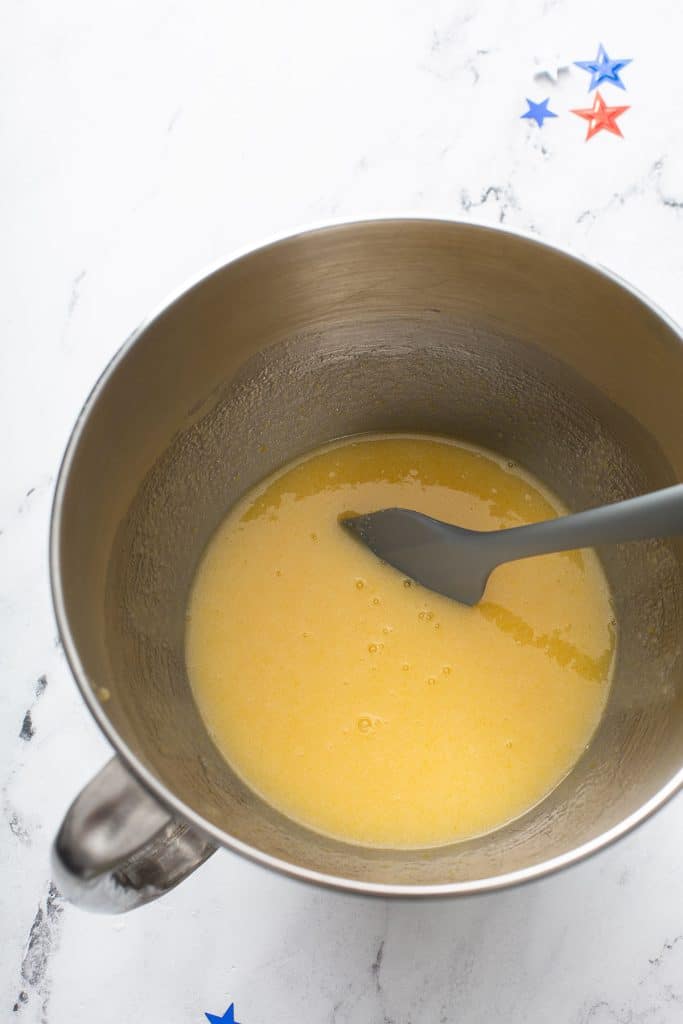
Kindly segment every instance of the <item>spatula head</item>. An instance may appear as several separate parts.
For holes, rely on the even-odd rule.
[[[341,520],[342,525],[372,550],[378,557],[421,585],[467,605],[476,605],[483,595],[492,566],[482,540],[485,534],[460,528],[434,519],[412,510],[393,508],[362,515],[346,517]]]

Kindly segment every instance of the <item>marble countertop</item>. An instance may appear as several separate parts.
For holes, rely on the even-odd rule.
[[[637,832],[592,860],[546,881],[491,896],[410,905],[336,895],[282,879],[224,852],[162,901],[119,919],[90,916],[62,902],[50,879],[49,846],[62,815],[77,790],[111,753],[76,691],[57,641],[49,594],[46,558],[48,518],[56,469],[71,425],[95,375],[145,314],[205,266],[262,240],[319,221],[397,213],[426,213],[510,226],[575,250],[617,271],[683,322],[683,147],[679,61],[683,8],[662,0],[642,4],[613,0],[362,0],[122,1],[114,6],[66,0],[59,4],[7,3],[0,49],[3,144],[0,410],[4,468],[0,478],[0,863],[1,1019],[22,1024],[121,1024],[132,1020],[201,1024],[206,1010],[221,1016],[232,1002],[240,1024],[410,1024],[523,1024],[674,1024],[683,1020],[683,799],[675,800]],[[605,88],[607,102],[633,105],[621,119],[623,140],[604,132],[584,144],[586,125],[567,110],[590,105],[586,73],[575,68],[553,81],[533,75],[595,54],[601,40],[614,55],[635,58],[623,76],[629,91]],[[550,100],[559,117],[541,128],[521,119],[525,97]]]

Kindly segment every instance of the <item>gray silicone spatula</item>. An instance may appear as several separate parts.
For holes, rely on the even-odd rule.
[[[683,534],[683,483],[649,494],[571,515],[526,526],[487,532],[464,529],[407,509],[394,508],[342,519],[342,524],[368,546],[380,558],[423,586],[468,605],[476,605],[482,597],[490,574],[499,564],[533,556],[607,544]]]

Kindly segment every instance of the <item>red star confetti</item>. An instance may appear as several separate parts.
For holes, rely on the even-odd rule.
[[[617,118],[630,108],[629,106],[621,106],[607,107],[599,91],[595,95],[593,107],[585,109],[574,109],[570,111],[588,121],[588,127],[585,141],[590,140],[594,135],[603,130],[608,131],[622,138],[624,136],[616,122]]]

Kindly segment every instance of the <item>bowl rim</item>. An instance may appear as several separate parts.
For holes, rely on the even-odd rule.
[[[662,309],[629,282],[607,268],[558,245],[543,241],[529,232],[437,215],[403,213],[356,219],[324,220],[241,248],[227,258],[216,261],[175,290],[150,313],[127,338],[106,365],[85,400],[69,436],[55,483],[49,530],[49,571],[53,607],[60,639],[70,670],[88,709],[121,760],[145,790],[163,806],[220,846],[281,874],[336,890],[369,896],[411,898],[441,897],[491,892],[515,886],[551,875],[600,851],[625,836],[667,803],[683,786],[683,767],[638,809],[600,835],[564,853],[521,869],[476,879],[432,885],[370,882],[321,872],[284,860],[243,842],[209,822],[177,796],[169,787],[141,762],[115,728],[98,699],[82,663],[69,624],[62,584],[60,548],[64,497],[72,464],[87,422],[110,378],[147,329],[187,294],[215,274],[255,254],[287,244],[302,237],[333,231],[382,225],[433,224],[482,232],[508,235],[571,260],[618,285],[651,311],[683,345],[683,330]]]

